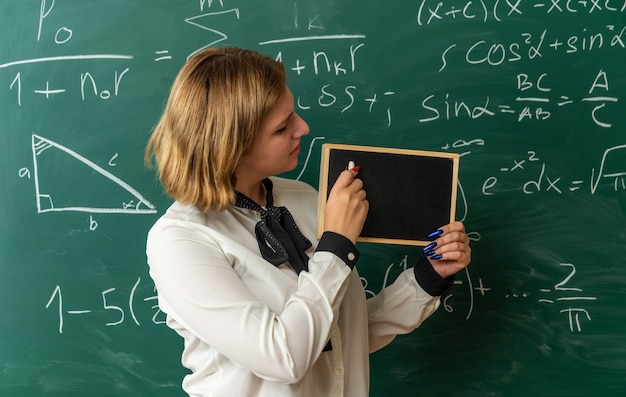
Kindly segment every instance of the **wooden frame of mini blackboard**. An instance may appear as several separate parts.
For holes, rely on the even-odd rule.
[[[361,234],[357,241],[394,244],[424,246],[432,241],[427,236],[440,227],[453,221],[455,217],[459,162],[459,154],[416,150],[340,144],[323,144],[322,149],[318,212],[318,237],[322,236],[326,203],[330,191],[340,173],[345,169],[350,161],[362,166],[357,175],[363,182],[370,208]]]

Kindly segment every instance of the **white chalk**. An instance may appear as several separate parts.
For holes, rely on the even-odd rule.
[[[355,165],[354,161],[349,161],[348,166],[348,170],[352,170],[355,166]]]

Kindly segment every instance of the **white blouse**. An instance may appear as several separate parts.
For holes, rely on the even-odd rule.
[[[342,236],[326,232],[319,241],[316,237],[317,213],[317,192],[306,183],[280,178],[272,178],[274,205],[287,207],[301,231],[314,245],[308,250],[309,269],[297,275],[287,263],[276,267],[261,257],[254,229],[260,217],[258,212],[233,206],[224,211],[200,212],[197,208],[174,203],[150,230],[147,242],[147,253],[150,272],[158,291],[159,306],[167,315],[167,324],[184,338],[183,365],[192,372],[183,379],[183,388],[191,396],[272,397],[367,396],[369,389],[369,353],[384,347],[398,334],[411,332],[439,307],[439,299],[431,294],[442,293],[451,283],[438,277],[427,261],[420,261],[415,269],[408,269],[378,295],[366,301],[362,283],[354,265],[359,255],[355,246]],[[330,339],[332,350],[322,351]]]

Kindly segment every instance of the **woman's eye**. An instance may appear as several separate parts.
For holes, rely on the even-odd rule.
[[[277,134],[281,134],[288,130],[289,127],[292,123],[292,115],[289,115],[285,121],[283,127],[277,130],[276,133]]]

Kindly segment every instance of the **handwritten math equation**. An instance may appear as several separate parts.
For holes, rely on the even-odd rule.
[[[592,168],[588,179],[577,179],[565,180],[560,176],[552,173],[536,151],[527,151],[526,155],[503,165],[498,171],[505,176],[514,173],[527,172],[532,173],[532,177],[518,187],[526,195],[543,193],[554,193],[560,195],[569,192],[574,192],[584,187],[587,180],[590,193],[595,194],[600,186],[608,185],[614,191],[626,191],[626,164],[623,160],[626,156],[626,144],[608,148],[604,152],[599,163],[598,169]],[[502,177],[496,176],[490,176],[484,181],[481,191],[483,195],[490,196],[497,193]]]
[[[338,83],[335,79],[340,76],[350,75],[358,70],[359,54],[364,49],[366,36],[362,34],[311,34],[324,31],[325,27],[316,22],[319,14],[309,18],[304,34],[265,40],[257,43],[275,55],[276,60],[283,62],[286,69],[295,76],[326,76],[333,79],[308,92],[296,93],[296,106],[303,111],[316,107],[344,112],[354,109],[371,113],[382,107],[380,114],[390,127],[393,122],[388,98],[396,94],[393,90],[379,89],[352,83]],[[26,99],[40,98],[49,101],[57,97],[71,96],[84,102],[95,100],[105,101],[114,99],[124,94],[124,82],[136,73],[134,65],[136,56],[124,53],[106,54],[85,53],[16,60],[0,64],[0,69],[16,69],[8,88],[19,106],[26,104]],[[209,35],[210,42],[191,52],[187,58],[200,51],[228,39],[227,34],[212,27],[218,21],[231,23],[240,20],[240,10],[236,8],[205,12],[205,6],[212,7],[212,2],[200,2],[201,13],[185,19],[187,23]],[[74,29],[70,26],[48,26],[48,19],[61,12],[54,1],[41,0],[38,22],[37,41],[44,40],[52,41],[60,47],[74,39]],[[81,60],[81,70],[68,80],[65,76],[25,73],[20,69],[26,65],[56,63],[70,63]],[[301,42],[330,43],[305,54],[298,52],[295,56],[291,50],[298,49]],[[154,53],[154,62],[171,61],[173,57],[168,49],[156,49]],[[96,62],[107,62],[112,68],[110,72],[95,72],[88,69]],[[301,28],[299,12],[295,4],[293,22],[296,29]]]
[[[367,111],[367,113],[376,113],[381,106],[385,108],[377,114],[382,114],[389,128],[392,124],[392,113],[389,99],[397,93],[393,90],[378,90],[369,85],[364,87],[348,81],[344,83],[338,82],[337,78],[351,75],[358,71],[360,62],[358,53],[364,50],[366,36],[361,34],[344,35],[331,35],[290,37],[265,41],[259,45],[274,47],[280,44],[276,54],[275,59],[283,63],[286,69],[294,74],[294,79],[310,76],[329,77],[331,80],[308,92],[294,93],[297,108],[305,111],[314,107],[325,108],[343,113],[351,110]],[[300,52],[292,53],[289,48],[298,48],[298,44],[307,41],[341,43],[331,50],[325,47],[321,47],[304,54]]]
[[[568,272],[566,276],[560,281],[550,288],[543,288],[539,290],[540,296],[538,303],[545,304],[549,306],[558,305],[557,309],[559,313],[565,316],[570,332],[582,332],[583,328],[580,322],[591,322],[592,320],[590,313],[585,304],[586,303],[593,302],[599,299],[595,296],[583,294],[583,289],[571,285],[570,283],[576,274],[576,269],[575,265],[568,263],[559,263],[559,266],[564,267]],[[526,292],[514,292],[505,296],[513,299],[527,298],[531,295]],[[558,294],[554,298],[552,294]]]
[[[423,123],[429,123],[442,120],[447,121],[462,118],[471,120],[499,116],[512,116],[518,123],[531,120],[538,121],[543,121],[552,117],[554,113],[576,103],[588,104],[589,117],[595,125],[605,129],[614,126],[610,116],[618,114],[616,104],[619,100],[618,96],[612,94],[608,73],[600,69],[595,76],[589,79],[587,96],[576,98],[567,93],[554,94],[548,82],[550,76],[546,72],[534,77],[524,73],[517,74],[515,79],[516,89],[514,104],[508,103],[493,103],[490,94],[483,98],[468,100],[453,98],[447,93],[443,95],[431,94],[422,100],[418,122]]]
[[[357,73],[361,67],[361,54],[367,51],[367,36],[360,32],[345,34],[322,34],[326,28],[317,15],[309,16],[307,25],[301,22],[302,17],[294,4],[293,19],[294,31],[302,34],[261,40],[258,44],[284,64],[296,80],[302,76],[327,76],[329,80],[306,92],[295,92],[297,109],[305,111],[315,107],[341,112],[366,111],[381,119],[390,128],[393,122],[392,109],[398,90],[391,87],[374,87],[370,84],[363,85],[361,77],[358,83],[339,77]],[[471,119],[499,115],[509,115],[521,122],[527,120],[545,120],[571,104],[583,102],[589,104],[591,117],[596,125],[606,128],[612,127],[612,121],[607,119],[614,113],[619,97],[608,92],[609,84],[607,73],[600,69],[595,77],[589,76],[589,96],[575,98],[569,93],[552,94],[548,75],[531,76],[524,73],[518,74],[518,90],[523,94],[538,90],[538,95],[516,95],[513,103],[494,103],[488,95],[480,99],[467,100],[454,98],[451,94],[426,96],[420,103],[417,119],[421,123],[465,117]],[[503,42],[480,40],[464,45],[453,43],[442,51],[440,73],[453,61],[467,64],[497,66],[522,60],[544,59],[549,51],[569,54],[583,51],[590,52],[607,48],[626,49],[626,25],[605,24],[600,31],[581,27],[581,32],[565,37],[554,36],[548,28],[536,33],[525,32],[520,34],[518,40]],[[70,82],[55,75],[25,73],[21,70],[14,72],[9,88],[20,107],[26,94],[49,100],[59,96],[74,95],[84,102],[92,99],[109,100],[124,94],[124,82],[136,73],[133,63],[135,56],[128,54],[73,54],[20,60],[0,64],[0,69],[17,67],[28,64],[81,61],[109,62],[113,68],[108,72],[94,72],[84,66]],[[485,21],[490,18],[501,20],[499,15],[523,15],[527,9],[545,9],[549,15],[558,12],[579,13],[607,13],[623,15],[626,10],[626,0],[582,1],[558,0],[527,2],[516,1],[475,2],[469,1],[460,7],[447,2],[422,0],[419,7],[418,24],[428,25],[436,21],[461,17]],[[205,6],[212,7],[212,2],[200,2],[201,13],[185,19],[186,23],[210,35],[209,42],[189,55],[228,39],[226,33],[213,27],[216,21],[232,23],[239,21],[241,11],[237,8],[222,8],[217,11],[204,12]],[[41,0],[38,20],[33,20],[37,25],[37,41],[47,40],[61,46],[73,40],[74,32],[71,26],[47,20],[61,12],[53,1]],[[155,49],[154,62],[172,60],[168,49]],[[299,50],[303,42],[316,43],[317,48],[307,53]]]
[[[579,294],[584,291],[580,288],[568,285],[576,273],[576,269],[575,265],[568,263],[560,263],[559,265],[570,270],[568,274],[562,281],[554,285],[553,289],[548,288],[539,290],[543,293],[550,294],[553,292],[566,294],[552,299],[551,296],[539,299],[539,303],[545,303],[549,305],[561,302],[566,302],[564,309],[560,309],[559,312],[566,315],[569,323],[570,331],[575,332],[582,332],[581,319],[591,322],[591,317],[588,310],[582,307],[582,303],[590,301],[596,301],[598,297]],[[581,305],[575,305],[572,303],[581,303]]]
[[[136,293],[142,279],[138,277],[134,285],[129,288],[129,294],[124,306],[119,303],[120,297],[125,295],[125,291],[121,292],[116,288],[109,288],[100,292],[102,303],[97,307],[89,307],[79,306],[75,302],[70,305],[65,302],[62,288],[58,285],[55,286],[50,297],[45,306],[45,309],[56,310],[58,325],[58,332],[62,335],[65,324],[65,320],[67,316],[76,317],[91,317],[96,315],[102,316],[103,312],[106,313],[102,321],[105,326],[117,326],[123,324],[130,317],[136,326],[141,326],[144,320],[140,321],[135,311],[136,305],[146,303],[153,312],[150,323],[158,325],[165,323],[165,315],[159,310],[156,294],[145,297],[138,297]],[[113,300],[117,304],[112,303]]]
[[[623,13],[626,9],[626,1],[622,0],[550,0],[546,1],[540,0],[531,1],[513,0],[500,0],[488,1],[482,0],[474,1],[470,0],[460,1],[420,0],[416,20],[419,26],[430,25],[437,23],[465,20],[483,22],[490,20],[501,22],[511,17],[527,16],[528,17],[537,12],[547,15],[603,14],[616,14]]]
[[[25,93],[48,100],[60,96],[65,96],[69,94],[77,94],[84,101],[91,98],[106,100],[117,97],[120,93],[122,81],[131,69],[127,67],[120,67],[109,75],[97,74],[92,71],[85,70],[77,75],[70,83],[60,82],[57,75],[55,81],[41,73],[34,75],[30,73],[24,75],[20,69],[26,65],[57,63],[69,63],[77,61],[112,62],[129,62],[135,57],[127,54],[88,54],[59,55],[44,57],[14,60],[0,64],[0,69],[18,69],[10,83],[9,88],[14,94],[15,100],[21,108]],[[41,0],[39,9],[38,20],[33,20],[33,24],[37,24],[36,41],[52,42],[60,48],[71,41],[74,37],[74,30],[71,26],[61,25],[49,26],[46,19],[59,13],[55,12],[55,1]]]
[[[136,293],[141,281],[139,276],[134,285],[129,288],[128,297],[124,305],[119,304],[120,296],[126,296],[125,292],[121,292],[114,288],[109,288],[100,292],[102,303],[98,307],[70,306],[65,302],[62,288],[56,284],[44,308],[57,311],[58,333],[63,334],[66,317],[101,316],[106,312],[106,319],[101,320],[106,327],[123,325],[129,318],[137,326],[141,326],[143,322],[136,315],[135,308],[138,303],[148,305],[153,314],[148,322],[157,325],[165,324],[165,315],[160,311],[156,294],[140,298]],[[549,305],[566,303],[564,308],[560,308],[558,312],[566,316],[571,332],[582,332],[581,320],[591,321],[591,316],[588,310],[581,305],[585,302],[596,301],[597,297],[582,294],[583,289],[569,285],[576,273],[576,268],[573,264],[565,263],[558,264],[570,270],[567,276],[550,288],[544,288],[540,289],[541,298],[537,302]],[[474,283],[467,268],[465,272],[466,280],[455,280],[454,285],[466,286],[469,292],[469,304],[465,319],[469,319],[474,311],[475,293],[483,297],[492,291],[480,278]],[[390,274],[395,267],[403,271],[408,268],[408,257],[406,254],[399,264],[390,264],[386,269],[381,289],[388,285]],[[442,306],[448,312],[453,312],[455,308],[451,302],[455,293],[450,293],[443,299]],[[371,297],[376,295],[365,277],[361,277],[366,296]],[[529,298],[529,292],[514,292],[506,295],[506,298]],[[551,297],[552,293],[565,294],[564,296]],[[582,303],[574,306],[573,303]]]
[[[446,69],[450,63],[459,63],[471,65],[479,65],[498,66],[523,60],[530,61],[538,61],[549,55],[564,56],[581,52],[590,53],[608,49],[618,51],[626,49],[626,25],[619,26],[612,24],[608,24],[593,32],[588,32],[586,28],[582,28],[582,32],[565,37],[554,35],[548,29],[544,29],[541,33],[523,32],[514,40],[493,42],[482,39],[460,45],[454,42],[442,51],[440,72]]]
[[[466,280],[455,280],[453,285],[458,285],[467,286],[469,294],[469,303],[465,319],[468,320],[471,316],[474,309],[475,294],[477,293],[481,296],[484,296],[492,290],[484,285],[482,278],[478,278],[478,283],[474,284],[470,275],[469,271],[466,267],[464,273]],[[390,275],[394,269],[397,270],[404,271],[409,268],[408,254],[404,256],[404,257],[397,265],[393,263],[388,266],[385,273],[381,287],[381,290],[387,286],[390,280]],[[372,290],[372,287],[366,277],[360,277],[365,291],[366,297],[371,297],[376,296],[377,293]],[[443,308],[448,312],[453,312],[455,309],[451,301],[454,295],[453,293],[449,293],[444,299],[442,303]],[[479,240],[479,235],[476,233],[471,233],[470,239]]]
[[[581,324],[582,321],[591,322],[591,315],[583,303],[598,300],[596,296],[583,294],[583,289],[570,285],[576,273],[575,265],[567,263],[560,263],[559,266],[569,269],[567,275],[551,288],[542,288],[538,291],[541,297],[537,299],[538,303],[550,305],[560,305],[558,312],[566,317],[570,332],[582,332],[583,328]],[[455,280],[454,284],[468,289],[469,301],[465,319],[469,320],[474,310],[475,302],[477,296],[483,297],[493,294],[493,290],[480,278],[473,280],[467,267],[464,274],[466,280]],[[392,263],[387,267],[381,287],[381,290],[388,285],[391,273],[394,269],[402,271],[408,269],[408,256],[406,256],[397,264]],[[452,301],[455,295],[453,291],[442,300],[442,307],[450,314],[456,310]],[[361,278],[367,297],[374,297],[376,293],[365,277]],[[531,294],[527,292],[514,292],[505,294],[505,298],[518,299],[528,298]],[[560,294],[560,296],[552,297],[553,294]]]
[[[96,79],[92,73],[88,72],[80,73],[76,80],[75,84],[70,83],[72,88],[68,88],[64,83],[56,84],[43,76],[44,81],[34,82],[34,86],[27,91],[36,96],[40,96],[48,100],[60,95],[66,95],[73,92],[80,93],[78,94],[83,102],[90,98],[94,98],[104,100],[119,96],[122,79],[130,69],[127,67],[123,70],[115,70],[112,77],[106,77],[106,88],[102,88],[104,78],[100,79]],[[18,71],[14,78],[9,85],[9,89],[15,92],[15,99],[20,108],[22,105],[22,99],[25,82],[23,82],[22,73]],[[42,78],[38,76],[34,78]]]

